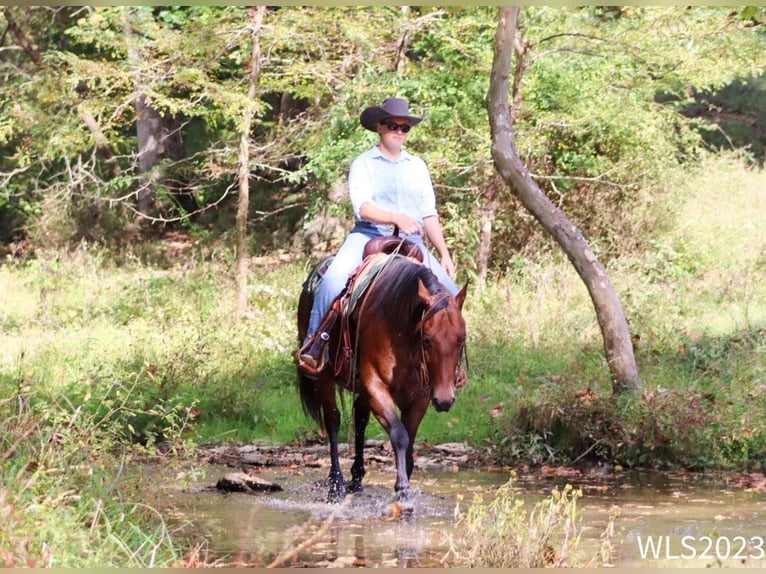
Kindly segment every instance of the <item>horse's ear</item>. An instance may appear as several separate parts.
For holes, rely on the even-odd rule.
[[[418,295],[427,307],[431,301],[431,295],[430,293],[424,284],[422,280],[418,279]]]
[[[460,290],[456,297],[456,300],[460,309],[462,310],[465,299],[467,294],[467,290],[469,282],[467,281],[463,288]]]

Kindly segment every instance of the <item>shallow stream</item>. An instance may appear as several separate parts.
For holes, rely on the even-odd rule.
[[[164,477],[166,488],[156,491],[147,502],[160,509],[177,535],[200,541],[201,560],[228,565],[264,566],[280,553],[314,537],[311,545],[297,553],[284,565],[394,567],[432,567],[450,563],[449,536],[454,535],[456,506],[464,510],[477,493],[488,501],[499,486],[509,481],[509,471],[471,471],[432,472],[416,469],[412,480],[416,491],[412,515],[400,515],[392,500],[393,466],[370,467],[365,479],[366,489],[341,507],[325,503],[326,489],[318,484],[326,475],[326,469],[299,467],[262,469],[256,476],[280,484],[284,490],[269,494],[222,493],[213,488],[219,478],[233,469],[208,464],[192,475]],[[553,487],[571,484],[584,492],[578,502],[583,540],[595,550],[612,514],[617,513],[614,525],[612,565],[623,567],[688,567],[693,566],[766,567],[766,498],[762,475],[741,475],[628,472],[608,473],[577,473],[567,476],[553,469],[547,474],[538,470],[519,473],[512,482],[531,510],[534,502],[548,495]],[[157,468],[143,469],[157,480]],[[327,530],[316,536],[323,524]]]

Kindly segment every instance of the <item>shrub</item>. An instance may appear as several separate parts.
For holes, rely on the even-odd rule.
[[[562,491],[555,487],[548,497],[534,504],[530,513],[526,509],[526,502],[517,497],[511,478],[506,484],[502,485],[491,503],[485,506],[479,496],[465,513],[459,515],[456,531],[461,533],[450,543],[458,565],[469,567],[514,568],[563,567],[578,567],[608,564],[611,553],[611,540],[614,517],[610,518],[599,547],[593,556],[586,558],[587,552],[584,546],[577,509],[577,500],[583,493],[567,484]]]

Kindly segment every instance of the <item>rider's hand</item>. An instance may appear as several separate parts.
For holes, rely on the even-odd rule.
[[[449,254],[445,254],[441,259],[441,264],[447,274],[450,278],[454,278],[456,268],[454,262]]]
[[[419,222],[413,218],[403,214],[398,214],[395,219],[394,224],[399,227],[399,230],[406,235],[411,235],[419,233],[422,234],[423,230]]]

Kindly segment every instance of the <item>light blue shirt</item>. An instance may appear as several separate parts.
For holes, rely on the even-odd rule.
[[[349,194],[356,222],[362,221],[359,211],[364,202],[372,202],[377,207],[406,215],[415,219],[422,225],[424,217],[437,216],[434,190],[427,166],[423,160],[402,149],[398,161],[392,161],[383,156],[378,147],[374,147],[360,155],[351,163],[348,181]],[[376,226],[385,234],[387,229],[390,234],[390,229],[385,225]]]

